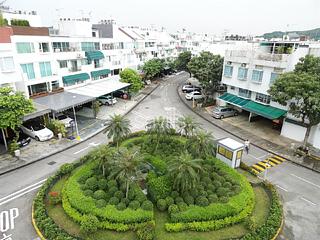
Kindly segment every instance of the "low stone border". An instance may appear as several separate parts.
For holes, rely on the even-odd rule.
[[[31,216],[32,224],[38,236],[41,240],[46,240],[39,229],[34,218],[34,203],[32,203],[32,209]]]

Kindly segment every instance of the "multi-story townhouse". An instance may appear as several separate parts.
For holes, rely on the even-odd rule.
[[[299,124],[299,119],[296,119],[291,115],[287,113],[288,107],[280,105],[272,100],[268,92],[268,90],[277,77],[283,72],[292,71],[300,58],[308,54],[320,56],[320,45],[304,42],[288,42],[283,41],[279,42],[270,42],[252,43],[250,47],[246,49],[236,50],[227,50],[225,54],[223,75],[222,79],[222,83],[227,85],[227,92],[220,97],[220,104],[230,104],[242,111],[247,112],[249,116],[249,120],[256,115],[272,120],[276,120],[283,119],[283,123],[281,131],[281,135],[298,141],[302,141],[305,135],[306,129]],[[313,127],[310,134],[309,143],[320,149],[320,125]]]

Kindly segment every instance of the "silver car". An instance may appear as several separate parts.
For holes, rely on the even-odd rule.
[[[233,116],[237,116],[238,114],[238,113],[235,109],[227,107],[217,107],[213,109],[212,116],[215,118],[224,119],[222,118]]]

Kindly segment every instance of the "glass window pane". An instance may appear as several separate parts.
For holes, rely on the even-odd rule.
[[[231,66],[226,65],[224,71],[224,76],[228,77],[232,77],[233,69],[233,67]]]

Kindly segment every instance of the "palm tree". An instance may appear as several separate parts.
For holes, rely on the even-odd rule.
[[[200,128],[200,124],[194,121],[194,119],[190,116],[183,116],[185,117],[180,117],[177,122],[178,130],[178,131],[181,135],[185,135],[187,138],[191,137],[195,134],[196,130]]]
[[[131,131],[130,129],[131,125],[130,126],[130,121],[123,116],[115,114],[105,122],[106,128],[105,133],[107,133],[107,137],[112,139],[114,143],[115,141],[117,145],[117,149],[119,149],[119,142],[124,138],[129,135]]]
[[[115,153],[115,149],[108,146],[104,146],[100,148],[98,152],[99,156],[98,155],[99,162],[99,166],[102,170],[103,174],[104,177],[105,175],[105,170],[110,167]]]
[[[159,117],[154,119],[150,121],[149,122],[146,126],[147,130],[147,132],[154,136],[156,139],[157,145],[156,143],[155,151],[156,151],[159,144],[160,139],[165,136],[169,134],[170,134],[170,129],[171,131],[172,127],[169,121],[165,118],[161,116]]]
[[[196,187],[196,186],[199,181],[199,176],[203,169],[201,165],[203,161],[202,159],[193,159],[192,155],[191,155],[187,152],[186,152],[181,155],[177,157],[170,162],[168,168],[168,170],[169,174],[173,180],[173,187],[181,192],[184,192],[192,189]]]
[[[188,149],[192,149],[193,152],[196,157],[205,157],[211,155],[214,150],[214,138],[211,133],[212,132],[207,132],[203,130],[198,130],[192,138],[191,137],[187,143],[188,146],[187,147]]]
[[[144,161],[143,155],[140,152],[138,148],[126,149],[128,148],[120,148],[118,152],[115,153],[111,168],[111,172],[110,176],[116,178],[114,179],[122,180],[125,182],[126,186],[126,197],[127,199],[128,195],[130,183],[136,182],[142,179],[142,168]]]

